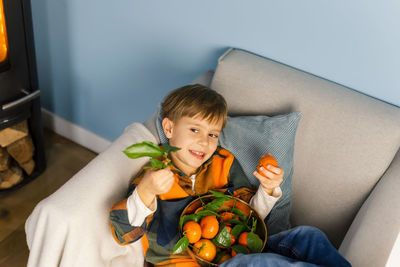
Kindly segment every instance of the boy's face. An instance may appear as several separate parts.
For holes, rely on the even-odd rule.
[[[189,175],[196,173],[199,167],[212,156],[216,149],[218,144],[218,138],[221,131],[223,122],[211,123],[208,121],[195,116],[196,117],[183,117],[176,121],[172,121],[167,118],[163,119],[162,125],[167,138],[169,139],[169,145],[181,148],[178,152],[171,153],[171,157],[174,164],[186,174]]]

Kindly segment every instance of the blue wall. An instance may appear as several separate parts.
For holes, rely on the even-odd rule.
[[[54,113],[110,140],[120,135],[124,127],[134,121],[143,122],[156,110],[156,106],[170,90],[188,83],[203,72],[215,68],[218,57],[229,47],[238,47],[273,59],[347,86],[400,107],[400,1],[344,0],[329,1],[325,0],[282,1],[262,0],[245,1],[237,0],[205,0],[201,1],[179,0],[160,1],[116,0],[34,0],[32,4],[39,79],[43,106]]]

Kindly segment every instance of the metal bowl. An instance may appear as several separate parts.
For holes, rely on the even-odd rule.
[[[219,212],[227,210],[235,205],[234,207],[239,209],[247,215],[251,213],[251,217],[256,218],[257,222],[257,226],[255,232],[259,236],[263,242],[262,249],[263,250],[266,244],[267,238],[267,229],[263,219],[260,216],[257,211],[244,201],[238,198],[232,196],[226,195],[230,200],[224,202],[224,204],[216,211]],[[210,202],[216,198],[212,195],[201,196],[201,199],[197,198],[187,205],[179,217],[182,218],[182,216],[195,213],[196,210],[202,206],[201,200],[204,204],[206,204]],[[200,266],[218,266],[218,264],[207,261],[199,257],[194,253],[190,247],[188,247],[187,251],[191,257],[197,261]],[[181,237],[183,236],[181,229],[179,229]]]

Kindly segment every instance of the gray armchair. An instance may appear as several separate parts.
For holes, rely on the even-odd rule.
[[[292,225],[313,225],[323,230],[331,241],[355,267],[400,266],[400,194],[400,108],[380,101],[334,83],[273,61],[238,49],[229,49],[219,60],[216,70],[206,73],[195,81],[208,85],[226,97],[231,114],[256,114],[273,115],[298,111],[303,113],[296,136],[295,159],[293,182],[293,203],[291,217]],[[115,142],[55,193],[39,203],[26,222],[27,243],[31,251],[28,266],[143,266],[143,254],[140,243],[128,246],[119,246],[112,239],[108,223],[108,209],[117,200],[123,197],[133,174],[144,164],[145,160],[132,161],[120,153],[127,145],[144,140],[158,140],[154,116],[143,124],[134,123]]]

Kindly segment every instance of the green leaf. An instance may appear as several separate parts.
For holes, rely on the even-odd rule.
[[[248,247],[253,253],[257,253],[261,252],[263,243],[261,239],[255,234],[253,232],[249,232],[248,236],[247,237],[247,243]]]
[[[150,141],[144,141],[141,143],[148,145],[149,147],[153,147],[155,149],[161,149],[159,145],[154,143]]]
[[[163,169],[167,166],[161,161],[153,158],[150,159],[151,167],[151,168],[156,169]]]
[[[180,229],[182,230],[183,225],[187,222],[189,221],[193,221],[198,222],[200,221],[201,216],[197,214],[188,214],[190,215],[185,215],[180,218],[179,225]]]
[[[181,149],[181,148],[176,147],[168,145],[169,144],[163,144],[162,147],[164,151],[164,153],[168,153],[167,154],[171,152],[175,152]]]
[[[208,209],[214,211],[218,210],[223,204],[224,204],[225,200],[221,198],[217,198],[213,200],[207,204],[206,205],[206,209]]]
[[[213,240],[214,244],[218,246],[226,247],[230,247],[231,236],[229,232],[229,231],[226,226],[217,234],[217,235]]]
[[[173,254],[178,254],[182,252],[187,248],[189,244],[189,240],[188,240],[187,236],[183,236],[176,244],[174,247],[173,252]]]
[[[253,218],[253,224],[252,222],[251,232],[253,232],[254,233],[256,229],[257,223],[257,219]]]
[[[134,159],[142,157],[159,157],[163,155],[163,152],[161,148],[157,145],[149,141],[142,141],[144,142],[134,144],[130,146],[123,151],[128,157]]]
[[[232,208],[231,210],[234,214],[238,215],[241,221],[245,221],[247,218],[247,217],[240,209],[236,208]]]
[[[226,222],[226,223],[235,225],[240,224],[245,224],[243,222],[238,220],[232,219]]]
[[[231,231],[231,235],[232,235],[236,238],[234,239],[238,239],[239,235],[247,229],[247,226],[245,224],[241,223],[242,224],[238,224],[233,227]]]
[[[247,248],[243,245],[239,244],[235,244],[237,245],[232,246],[232,250],[234,250],[237,254],[241,253],[242,254],[248,254],[249,252]]]
[[[196,253],[196,254],[200,254],[200,253],[205,246],[206,246],[205,242],[202,242],[202,245]]]
[[[200,200],[202,207],[205,207],[205,205],[203,201],[202,196],[201,197],[198,193],[197,195],[199,200]]]
[[[222,252],[222,254],[218,247],[217,246],[217,251],[216,256],[213,261],[213,263],[218,263],[222,258],[223,257],[227,254],[226,252]]]
[[[197,215],[201,216],[200,217],[213,215],[214,216],[218,216],[216,217],[220,216],[219,214],[211,210],[203,209],[204,210],[200,210],[195,214]]]
[[[232,199],[223,193],[218,191],[216,191],[210,190],[210,193],[217,198],[225,199],[223,200],[226,201]]]

